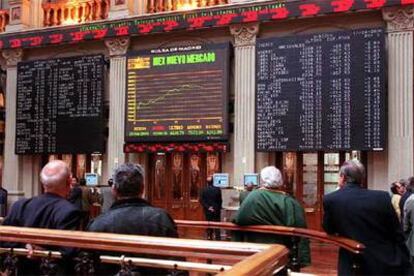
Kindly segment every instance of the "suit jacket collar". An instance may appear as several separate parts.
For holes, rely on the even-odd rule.
[[[116,209],[125,207],[130,206],[150,206],[150,204],[145,200],[141,198],[135,197],[137,198],[130,198],[118,200],[114,203],[112,205],[110,208],[111,209]]]
[[[359,183],[351,182],[347,182],[344,186],[344,188],[362,188],[360,184]]]

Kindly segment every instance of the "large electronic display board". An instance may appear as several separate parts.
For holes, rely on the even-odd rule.
[[[261,39],[257,41],[256,110],[256,148],[260,151],[268,151],[363,150],[383,150],[385,146],[386,124],[385,46],[384,29],[365,29],[307,35]]]
[[[228,130],[229,44],[212,44],[210,45],[201,45],[174,47],[129,53],[127,61],[127,87],[125,129],[125,143],[141,142],[213,141],[227,140]]]
[[[104,76],[104,58],[101,54],[92,56],[84,56],[20,62],[17,68],[17,85],[15,154],[81,153],[104,152],[104,123],[103,110]]]

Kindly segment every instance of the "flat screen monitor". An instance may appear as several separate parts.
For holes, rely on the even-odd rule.
[[[88,186],[94,186],[98,185],[98,174],[94,173],[85,173],[85,178],[87,187]]]
[[[244,182],[243,180],[244,186],[247,186],[249,184],[253,184],[251,185],[258,186],[259,184],[259,174],[255,173],[248,173],[244,174]]]
[[[229,186],[229,174],[227,173],[215,173],[217,174],[213,174],[213,185],[216,187],[225,188]]]

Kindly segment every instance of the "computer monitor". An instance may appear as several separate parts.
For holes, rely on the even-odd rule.
[[[258,186],[260,182],[259,178],[259,174],[255,173],[245,173],[244,176],[244,182],[243,180],[244,186],[247,186],[249,183],[255,186]]]
[[[98,174],[94,173],[85,173],[85,178],[87,187],[88,186],[97,186],[98,184]]]
[[[215,173],[217,174],[213,174],[213,186],[223,188],[229,187],[229,174],[227,173]]]

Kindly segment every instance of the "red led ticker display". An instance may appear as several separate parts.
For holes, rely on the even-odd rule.
[[[125,144],[124,148],[124,152],[129,153],[135,152],[136,153],[143,153],[147,152],[151,153],[158,152],[229,152],[230,148],[228,143],[212,142],[214,143],[167,143],[169,144],[163,143],[156,143],[152,144],[148,143],[139,143]]]
[[[141,35],[168,32],[178,30],[188,30],[227,26],[231,24],[258,22],[262,22],[292,18],[308,17],[320,15],[353,11],[379,9],[383,7],[414,4],[414,0],[334,0],[328,1],[307,0],[303,1],[271,1],[259,4],[247,4],[243,6],[211,9],[194,12],[178,12],[174,14],[162,15],[155,15],[150,18],[143,19],[138,17],[121,21],[112,21],[108,23],[91,23],[80,26],[68,27],[44,31],[30,31],[23,34],[0,34],[0,49],[41,47],[41,46],[71,43],[132,35]]]

